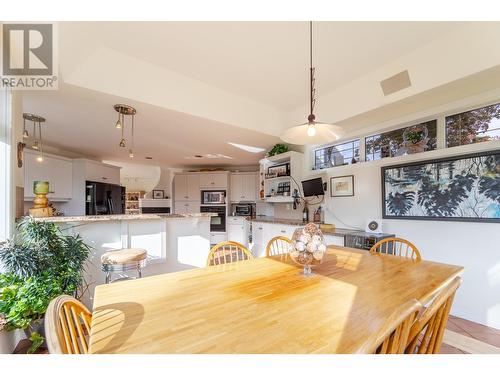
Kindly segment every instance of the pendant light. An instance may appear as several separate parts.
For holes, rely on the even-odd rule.
[[[42,162],[43,160],[43,153],[42,128],[42,123],[46,121],[43,117],[36,115],[28,113],[23,113],[23,122],[24,128],[23,133],[23,137],[26,138],[28,137],[28,133],[26,129],[25,122],[27,120],[33,122],[33,136],[34,140],[33,142],[32,149],[37,150],[39,154],[36,159],[37,161]],[[37,128],[38,130],[38,137],[37,134]]]
[[[125,138],[125,116],[131,116],[131,148],[129,148],[129,157],[132,158],[134,157],[133,151],[134,143],[134,122],[135,114],[137,113],[136,109],[130,106],[122,104],[117,104],[113,107],[118,113],[118,119],[114,127],[121,130],[121,138],[119,143],[119,147],[124,148],[127,146],[127,142]]]
[[[340,139],[345,133],[342,127],[332,124],[318,122],[313,112],[316,100],[315,97],[315,69],[313,66],[313,39],[312,20],[309,23],[309,35],[310,69],[310,90],[309,94],[310,100],[310,113],[308,116],[306,123],[289,128],[281,135],[281,139],[288,143],[300,145],[328,143]]]

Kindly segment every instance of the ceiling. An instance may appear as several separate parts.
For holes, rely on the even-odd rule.
[[[135,123],[134,160],[128,157],[129,142],[126,148],[119,147],[121,132],[113,126],[117,120],[117,115],[112,106],[117,103],[123,103],[125,99],[93,91],[67,85],[63,85],[59,90],[27,93],[23,96],[24,109],[42,116],[48,119],[42,133],[48,144],[57,149],[68,149],[76,153],[96,159],[121,161],[178,167],[211,165],[216,166],[255,165],[265,154],[248,152],[227,144],[229,142],[267,149],[279,141],[279,138],[237,127],[142,103],[127,100],[126,103],[137,109]],[[231,158],[194,158],[195,154],[203,155],[212,154],[220,154]],[[130,140],[130,120],[126,118],[125,136]],[[146,156],[152,157],[152,160],[145,160]]]
[[[117,146],[121,135],[113,126],[117,118],[112,104],[123,103],[137,107],[134,162],[174,167],[255,165],[264,153],[253,153],[233,147],[228,142],[268,149],[281,140],[275,135],[288,126],[287,114],[308,102],[308,22],[60,22],[59,27],[59,90],[23,92],[23,111],[35,113],[47,118],[44,133],[52,146],[101,160],[129,161],[127,150]],[[439,36],[445,36],[464,26],[463,22],[314,22],[315,61],[318,97],[396,61],[416,49],[428,45]],[[383,112],[382,102],[378,113],[371,112],[362,118],[345,119],[344,124],[353,128],[364,122],[384,120],[384,114],[397,114],[398,110]],[[156,81],[139,82],[147,75],[132,71],[134,66],[148,67],[163,75]],[[113,70],[121,72],[110,90]],[[197,155],[225,155],[217,158],[193,158]],[[86,79],[94,73],[101,73],[98,79]],[[184,102],[180,105],[174,101],[183,95]],[[88,75],[77,75],[87,68]],[[220,116],[204,116],[217,112]],[[323,108],[333,104],[323,102]],[[224,116],[224,112],[231,112],[231,116]],[[149,155],[153,160],[144,160]]]

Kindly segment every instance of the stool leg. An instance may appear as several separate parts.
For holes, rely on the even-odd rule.
[[[105,283],[108,284],[111,282],[111,273],[112,272],[108,271],[106,273],[106,278]]]
[[[141,278],[142,278],[142,270],[141,266],[138,266],[137,270],[138,272],[138,277]]]

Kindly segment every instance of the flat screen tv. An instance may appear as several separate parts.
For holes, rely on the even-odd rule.
[[[322,178],[313,178],[315,179],[306,180],[302,181],[302,185],[304,196],[304,197],[317,196],[324,195],[323,185]]]

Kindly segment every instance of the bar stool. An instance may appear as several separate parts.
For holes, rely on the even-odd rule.
[[[124,249],[108,251],[101,256],[102,271],[106,272],[106,284],[123,279],[130,279],[134,277],[124,276],[111,281],[111,274],[115,272],[122,272],[134,270],[137,270],[138,274],[138,278],[142,278],[142,268],[146,267],[147,259],[147,250],[136,248],[126,248]]]

